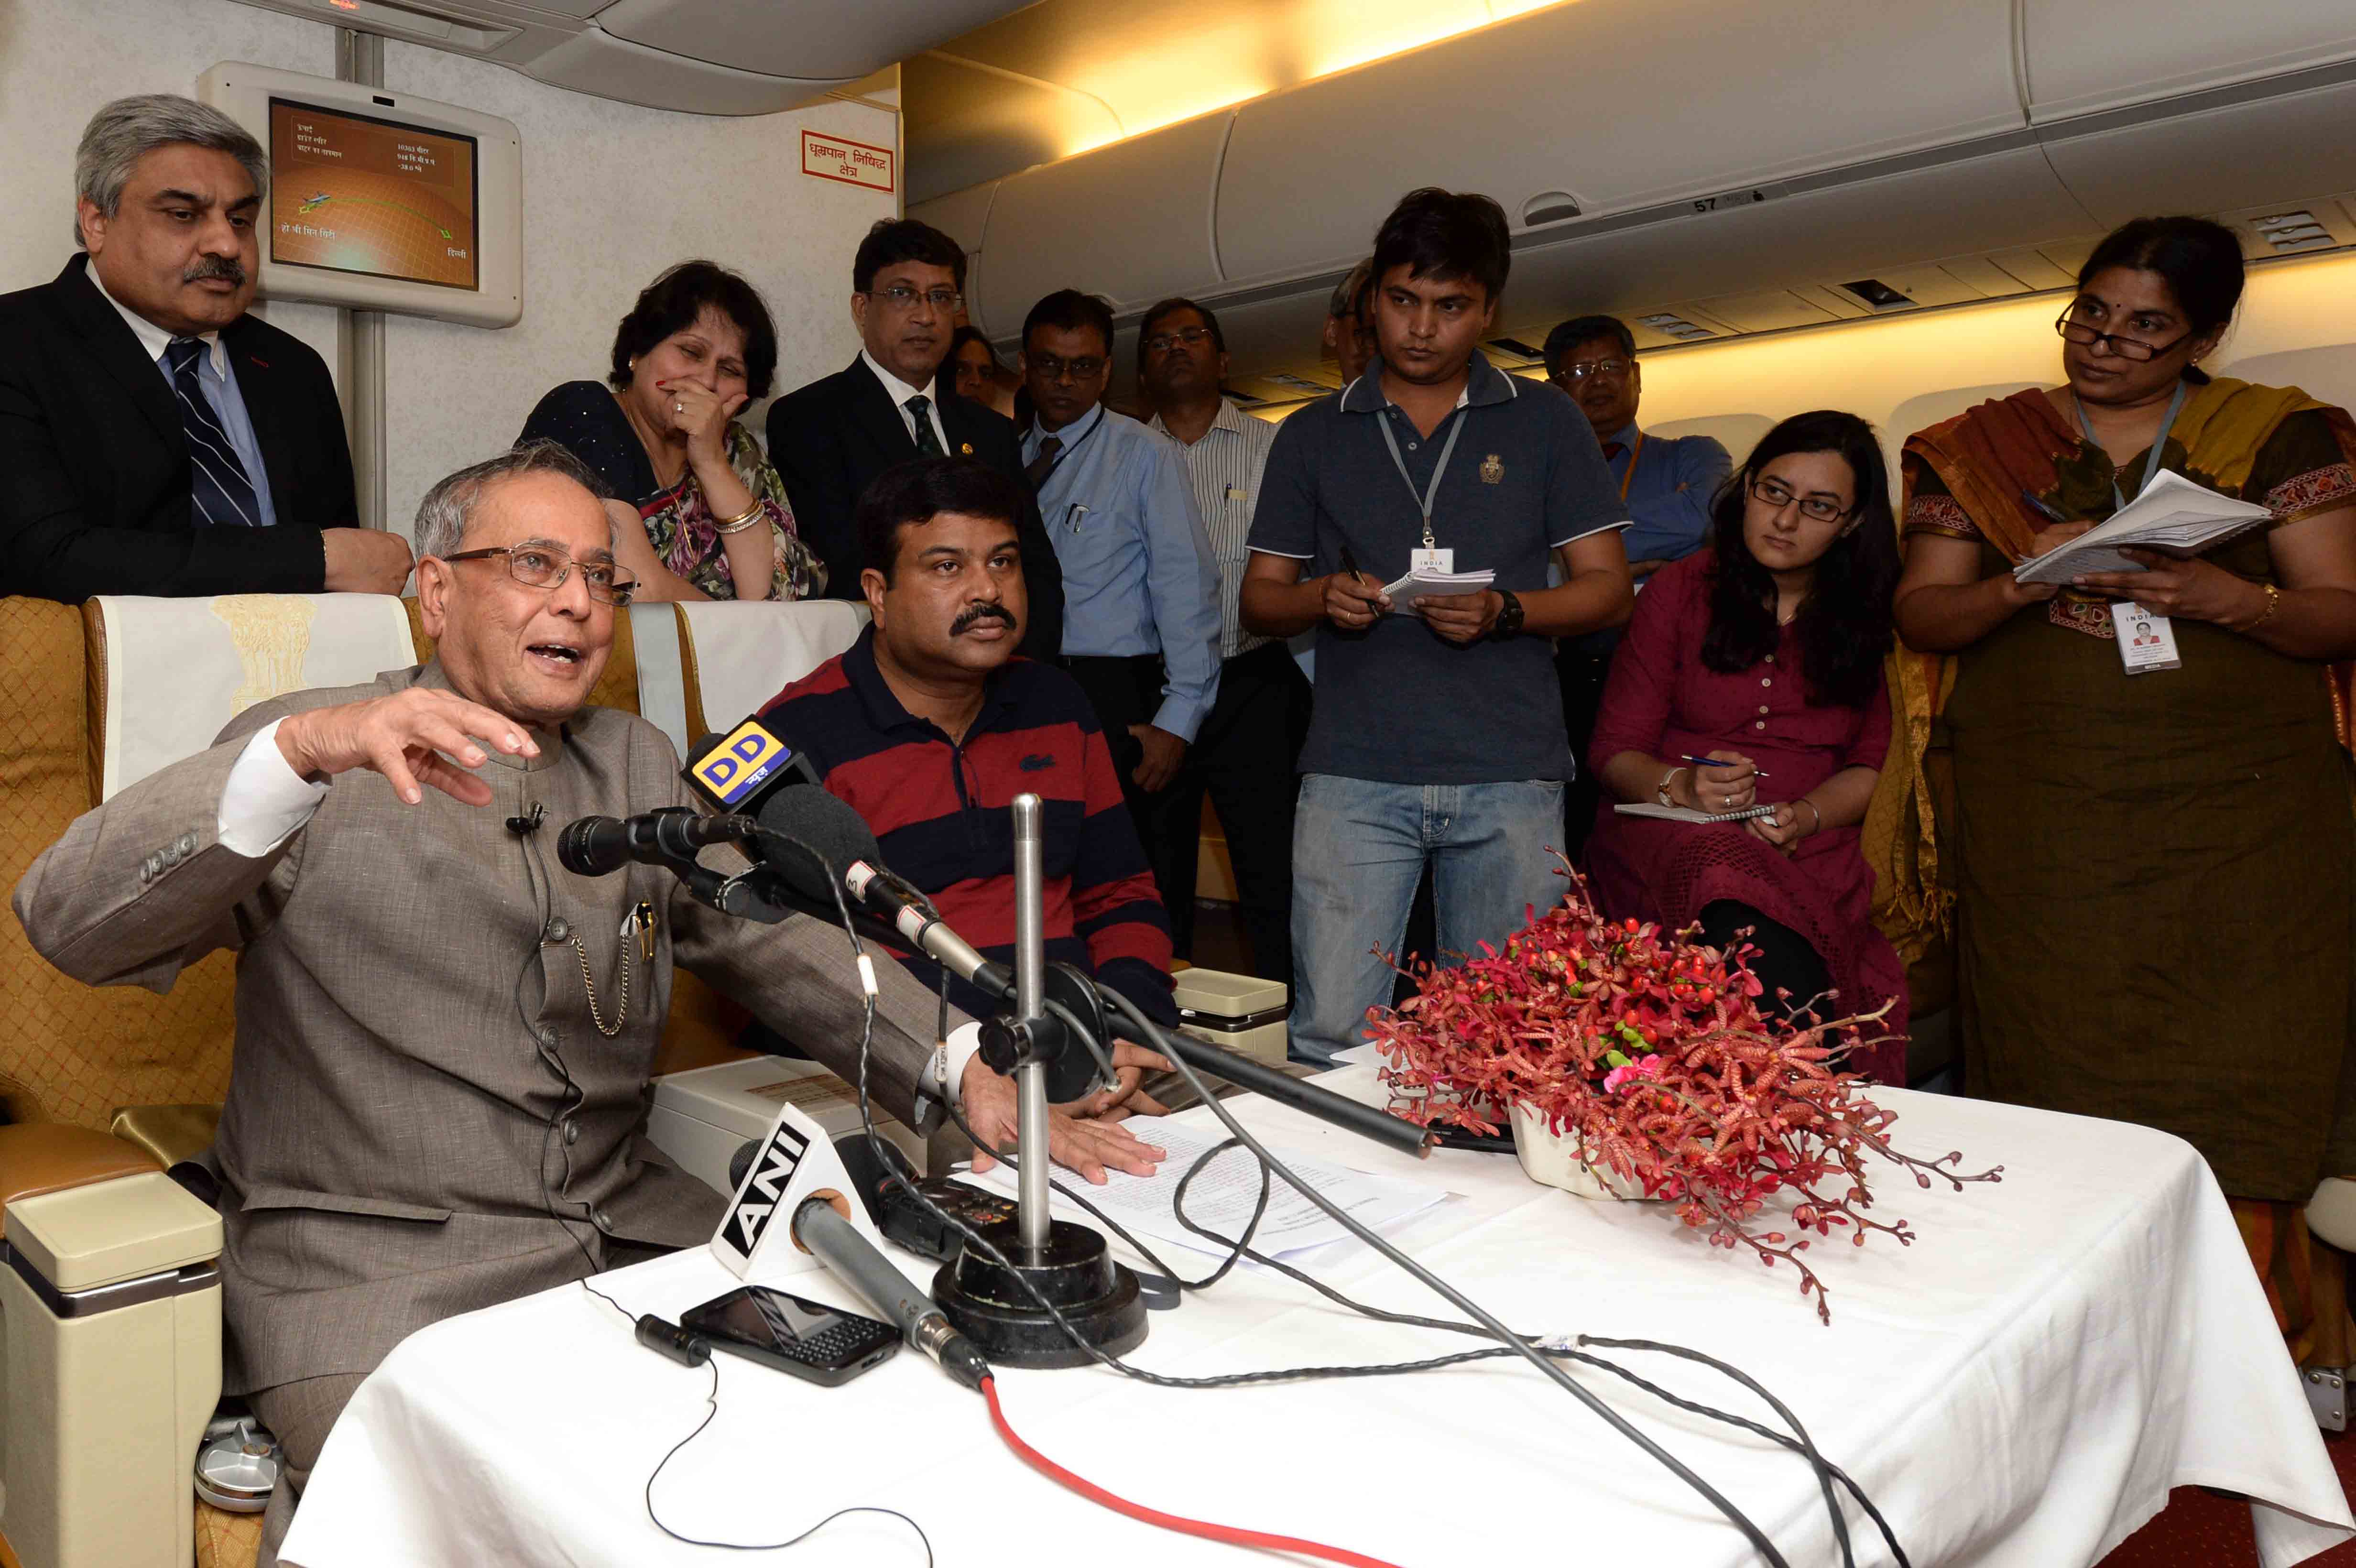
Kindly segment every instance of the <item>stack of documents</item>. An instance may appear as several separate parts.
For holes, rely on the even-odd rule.
[[[2018,565],[2013,574],[2019,582],[2062,583],[2082,573],[2141,571],[2145,565],[2120,553],[2119,546],[2135,546],[2181,557],[2194,554],[2271,518],[2267,507],[2223,496],[2164,469],[2135,500],[2106,521],[2076,539]]]
[[[1168,1153],[1151,1178],[1108,1169],[1106,1186],[1081,1189],[1098,1208],[1155,1244],[1165,1242],[1209,1255],[1225,1256],[1227,1247],[1190,1232],[1178,1220],[1173,1202],[1180,1181],[1200,1157],[1227,1139],[1224,1126],[1203,1128],[1167,1118],[1133,1116],[1120,1125]],[[1445,1190],[1392,1178],[1364,1174],[1271,1146],[1270,1151],[1320,1193],[1369,1229],[1382,1232],[1448,1198]],[[1220,1153],[1186,1189],[1186,1214],[1196,1223],[1228,1237],[1240,1237],[1248,1224],[1260,1190],[1258,1162],[1250,1151],[1238,1146]],[[1280,1178],[1271,1178],[1268,1207],[1251,1244],[1260,1253],[1282,1258],[1349,1238],[1349,1232]],[[1019,1184],[1011,1168],[1002,1163],[970,1179],[1013,1196]],[[1058,1195],[1054,1205],[1059,1215],[1089,1224],[1089,1217]]]
[[[1422,597],[1458,595],[1484,592],[1493,585],[1494,571],[1486,569],[1470,572],[1440,572],[1419,568],[1387,585],[1383,591],[1399,610],[1412,609]]]

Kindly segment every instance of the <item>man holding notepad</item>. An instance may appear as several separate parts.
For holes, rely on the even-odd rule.
[[[1619,535],[1628,518],[1588,423],[1558,389],[1509,379],[1477,353],[1508,275],[1507,228],[1501,208],[1486,197],[1419,189],[1401,201],[1376,237],[1373,314],[1380,357],[1346,389],[1292,415],[1278,431],[1254,517],[1241,606],[1247,629],[1275,637],[1317,628],[1316,691],[1295,829],[1293,1055],[1318,1063],[1359,1041],[1367,1008],[1387,1001],[1410,903],[1426,865],[1432,869],[1440,957],[1497,943],[1565,891],[1547,847],[1560,842],[1562,791],[1573,770],[1547,640],[1623,622],[1633,596]],[[1561,563],[1563,585],[1547,587],[1548,560]]]

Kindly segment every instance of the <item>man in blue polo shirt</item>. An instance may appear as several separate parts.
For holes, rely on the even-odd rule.
[[[1610,315],[1591,315],[1563,321],[1548,333],[1542,352],[1549,379],[1571,398],[1595,434],[1633,523],[1622,539],[1634,581],[1706,546],[1715,494],[1732,470],[1730,453],[1709,435],[1660,436],[1645,432],[1636,422],[1643,379],[1633,335],[1622,321]],[[1619,633],[1612,629],[1561,642],[1556,657],[1566,721],[1574,757],[1586,755]],[[1566,789],[1565,845],[1576,857],[1592,827],[1601,792],[1595,779],[1580,776]]]
[[[1242,603],[1247,628],[1278,637],[1317,627],[1316,690],[1295,833],[1293,1054],[1317,1063],[1360,1041],[1366,1008],[1388,1001],[1391,975],[1382,954],[1398,949],[1419,877],[1432,871],[1440,955],[1472,953],[1519,927],[1526,906],[1551,907],[1565,889],[1547,848],[1560,841],[1563,783],[1574,775],[1547,641],[1624,622],[1633,597],[1619,532],[1628,520],[1588,422],[1559,390],[1511,380],[1478,354],[1509,272],[1505,214],[1490,197],[1427,188],[1408,194],[1385,222],[1375,243],[1373,314],[1379,358],[1345,389],[1292,415],[1279,431],[1255,514]],[[1416,565],[1495,574],[1490,589],[1396,606],[1381,588]],[[1560,564],[1562,585],[1547,587],[1549,560]]]

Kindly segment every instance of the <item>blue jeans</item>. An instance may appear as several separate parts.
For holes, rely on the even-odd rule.
[[[1485,942],[1496,946],[1525,923],[1526,905],[1544,912],[1560,901],[1569,888],[1547,848],[1561,842],[1564,784],[1543,780],[1459,785],[1387,784],[1312,773],[1301,780],[1294,834],[1294,999],[1290,1020],[1290,1053],[1295,1060],[1325,1065],[1335,1053],[1362,1042],[1365,1010],[1390,1002],[1395,974],[1376,951],[1398,954],[1419,879],[1427,864],[1432,869],[1438,962],[1450,963]]]

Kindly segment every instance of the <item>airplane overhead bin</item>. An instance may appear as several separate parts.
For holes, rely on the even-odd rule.
[[[247,4],[499,63],[555,86],[652,107],[711,114],[759,114],[792,108],[1021,7],[1025,0],[243,0]]]
[[[1309,364],[1326,293],[1360,255],[1396,196],[1424,183],[1490,192],[1515,222],[1515,272],[1497,333],[1527,340],[1570,307],[1659,315],[1709,336],[2055,286],[2091,240],[2126,217],[2157,210],[2226,212],[2356,189],[2356,11],[2340,0],[1581,0],[1520,17],[913,207],[979,253],[969,292],[979,325],[1007,341],[1039,294],[1067,284],[1107,294],[1125,319],[1173,292],[1220,305],[1238,379]],[[1673,342],[1691,333],[1646,326],[1646,341]]]

